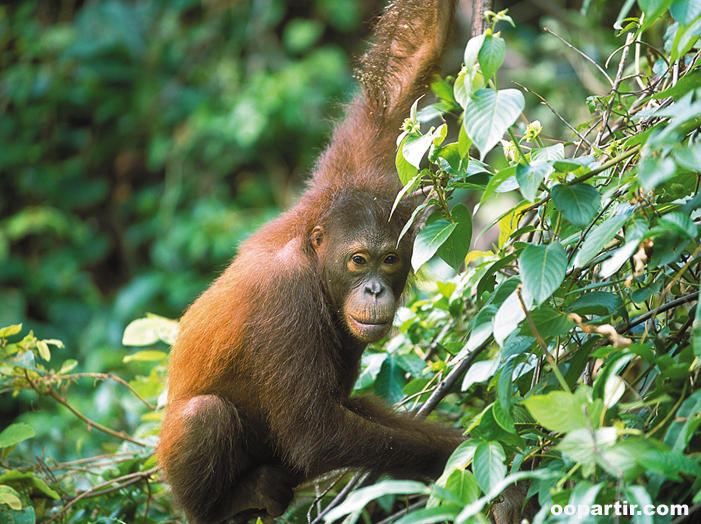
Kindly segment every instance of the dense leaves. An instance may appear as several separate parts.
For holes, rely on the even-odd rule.
[[[439,102],[408,116],[395,158],[406,197],[420,189],[428,196],[413,218],[426,224],[415,240],[413,265],[419,273],[417,292],[397,314],[395,336],[365,354],[355,392],[379,394],[403,409],[437,405],[434,416],[464,427],[472,438],[458,448],[435,485],[384,479],[343,496],[358,480],[348,475],[304,489],[284,519],[300,522],[348,517],[350,522],[377,522],[391,516],[399,523],[482,523],[505,486],[519,480],[541,507],[536,523],[567,522],[557,506],[651,505],[694,513],[685,522],[670,514],[634,515],[633,523],[696,522],[701,501],[700,274],[701,71],[698,60],[701,13],[698,0],[640,0],[615,13],[617,32],[583,29],[593,10],[575,20],[568,11],[546,24],[580,43],[581,54],[548,33],[534,39],[524,25],[498,34],[496,23],[511,20],[505,13],[490,14],[488,31],[466,43],[463,70],[433,84]],[[2,175],[0,238],[0,327],[0,387],[7,402],[39,409],[21,414],[0,433],[0,522],[123,520],[165,521],[174,514],[152,457],[161,416],[167,349],[176,335],[177,323],[154,314],[127,324],[150,309],[174,318],[226,262],[239,238],[289,197],[278,190],[310,157],[329,125],[319,116],[348,83],[341,34],[358,24],[358,3],[317,1],[312,13],[287,11],[282,2],[269,2],[256,13],[244,2],[222,10],[192,2],[129,1],[84,2],[75,13],[40,8],[43,2],[0,7]],[[516,79],[528,89],[515,88],[504,65],[541,49],[532,71]],[[593,512],[585,522],[611,523],[611,516]],[[480,211],[498,209],[488,220],[499,231],[487,228]],[[443,121],[426,125],[424,116],[444,112]],[[17,324],[27,318],[36,333]],[[589,99],[574,76],[584,79]]]

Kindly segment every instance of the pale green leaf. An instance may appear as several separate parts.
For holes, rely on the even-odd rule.
[[[575,267],[583,267],[602,251],[618,232],[628,219],[627,215],[617,215],[609,218],[589,232],[581,246],[574,261]]]
[[[496,91],[491,89],[481,89],[476,91],[465,107],[463,126],[466,132],[480,152],[482,158],[497,144],[509,127],[515,123],[524,108],[525,102],[522,93],[515,89],[508,89]]]
[[[358,490],[350,494],[346,500],[340,505],[329,512],[323,519],[327,522],[331,522],[355,511],[364,508],[369,502],[382,496],[389,495],[424,494],[428,494],[430,490],[425,484],[417,481],[395,480],[387,480]]]
[[[505,478],[507,470],[504,463],[505,459],[505,454],[501,445],[497,442],[481,442],[476,448],[473,464],[473,472],[480,488],[484,493],[488,493],[491,489]]]
[[[701,13],[701,0],[672,0],[672,1],[669,7],[669,11],[673,18],[683,26],[687,26],[693,22]]]
[[[1,485],[0,488],[0,504],[5,504],[13,510],[18,511],[22,510],[22,505],[21,501],[19,497],[19,493],[9,486]],[[1,507],[0,509],[0,514],[5,513]],[[8,516],[8,520],[4,522],[10,522],[9,518],[12,518]]]
[[[167,355],[164,351],[148,350],[145,351],[141,351],[124,357],[123,360],[124,363],[128,363],[132,361],[158,361],[166,357]]]
[[[14,335],[20,333],[22,328],[22,324],[18,324],[16,325],[11,325],[0,329],[0,338],[6,338]]]

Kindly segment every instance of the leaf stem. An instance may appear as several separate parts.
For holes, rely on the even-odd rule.
[[[517,296],[530,327],[537,341],[543,350],[547,361],[551,366],[551,368],[557,379],[564,391],[571,392],[571,391],[568,385],[560,371],[555,360],[549,351],[544,340],[536,328],[528,309],[525,305],[521,294],[522,284],[519,284],[516,289]]]

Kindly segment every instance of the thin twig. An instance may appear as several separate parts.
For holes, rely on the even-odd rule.
[[[583,136],[565,119],[548,103],[546,99],[537,93],[526,87],[516,82],[512,81],[512,83],[516,85],[525,91],[531,93],[542,101],[560,121],[564,123],[571,131],[579,137],[581,141],[587,145],[591,150],[591,143]]]
[[[630,46],[634,38],[634,33],[629,33],[626,38],[626,43],[623,47],[622,55],[611,91],[611,99],[610,99],[605,113],[600,132],[598,134],[594,142],[594,147],[591,149],[597,148],[606,131],[616,96],[615,96],[621,82],[625,66],[630,49]]]
[[[63,516],[67,511],[71,507],[78,502],[87,498],[98,497],[108,493],[140,481],[146,479],[158,471],[161,468],[157,466],[148,470],[129,474],[109,480],[92,487],[69,501],[65,506],[50,519],[46,522],[49,524]],[[119,483],[119,485],[107,490],[101,490],[115,483]]]
[[[607,79],[612,86],[614,85],[614,82],[604,69],[591,58],[558,35],[549,29],[544,27],[544,31],[554,36],[563,42],[567,46],[574,50],[584,58],[595,66]]]
[[[321,524],[326,514],[345,500],[348,495],[369,476],[369,472],[363,471],[358,471],[351,479],[342,490],[316,518],[311,524]]]
[[[49,385],[46,393],[59,403],[68,409],[77,417],[84,422],[85,422],[89,429],[93,427],[98,430],[117,438],[131,442],[140,446],[145,447],[145,443],[138,440],[123,432],[118,432],[91,420],[81,413],[68,403],[66,399],[62,397]],[[25,369],[25,374],[26,378],[30,383],[35,391],[40,395],[42,394],[38,388],[30,378]]]
[[[661,313],[662,313],[686,303],[699,299],[699,292],[695,292],[684,296],[661,305],[660,307],[641,315],[621,328],[617,328],[618,333],[623,333],[638,325],[643,323]]]
[[[150,409],[155,410],[156,406],[152,405],[139,394],[134,389],[130,384],[123,379],[115,375],[108,373],[86,373],[88,372],[65,375],[48,375],[43,377],[39,377],[34,380],[35,383],[55,383],[65,380],[70,382],[82,378],[92,378],[96,380],[113,380],[123,385],[129,389],[131,393]],[[16,388],[5,388],[0,390],[0,395],[7,393],[14,392]]]
[[[516,289],[516,293],[521,306],[533,334],[543,351],[547,360],[551,367],[552,371],[555,375],[564,391],[571,392],[566,382],[557,365],[557,363],[548,349],[547,345],[537,329],[533,321],[529,311],[523,300],[521,292],[523,285],[519,283]]]

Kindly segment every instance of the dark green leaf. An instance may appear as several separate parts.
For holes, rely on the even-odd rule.
[[[463,264],[466,256],[469,252],[472,233],[472,224],[471,215],[466,206],[462,203],[457,203],[451,211],[451,217],[456,225],[446,240],[438,248],[437,253],[446,263],[458,271]]]
[[[612,293],[603,291],[593,291],[582,295],[575,300],[566,310],[582,315],[589,315],[606,316],[611,314],[623,307],[623,301],[617,296]]]
[[[572,185],[558,184],[553,187],[551,193],[552,199],[555,206],[569,222],[578,227],[583,228],[587,226],[596,215],[599,209],[601,197],[598,191],[594,187],[583,183]]]
[[[534,299],[538,306],[550,297],[563,281],[567,267],[567,255],[561,244],[556,242],[550,244],[537,246],[531,244],[526,247],[519,258],[519,268],[525,292]]]
[[[433,257],[441,246],[450,236],[457,226],[457,222],[451,222],[444,218],[440,218],[427,224],[421,232],[420,231],[415,240],[411,263],[414,271],[418,271],[421,266]]]
[[[393,355],[389,355],[383,362],[375,382],[374,389],[376,394],[393,404],[400,401],[403,397],[402,391],[406,384],[404,376],[406,374]]]

